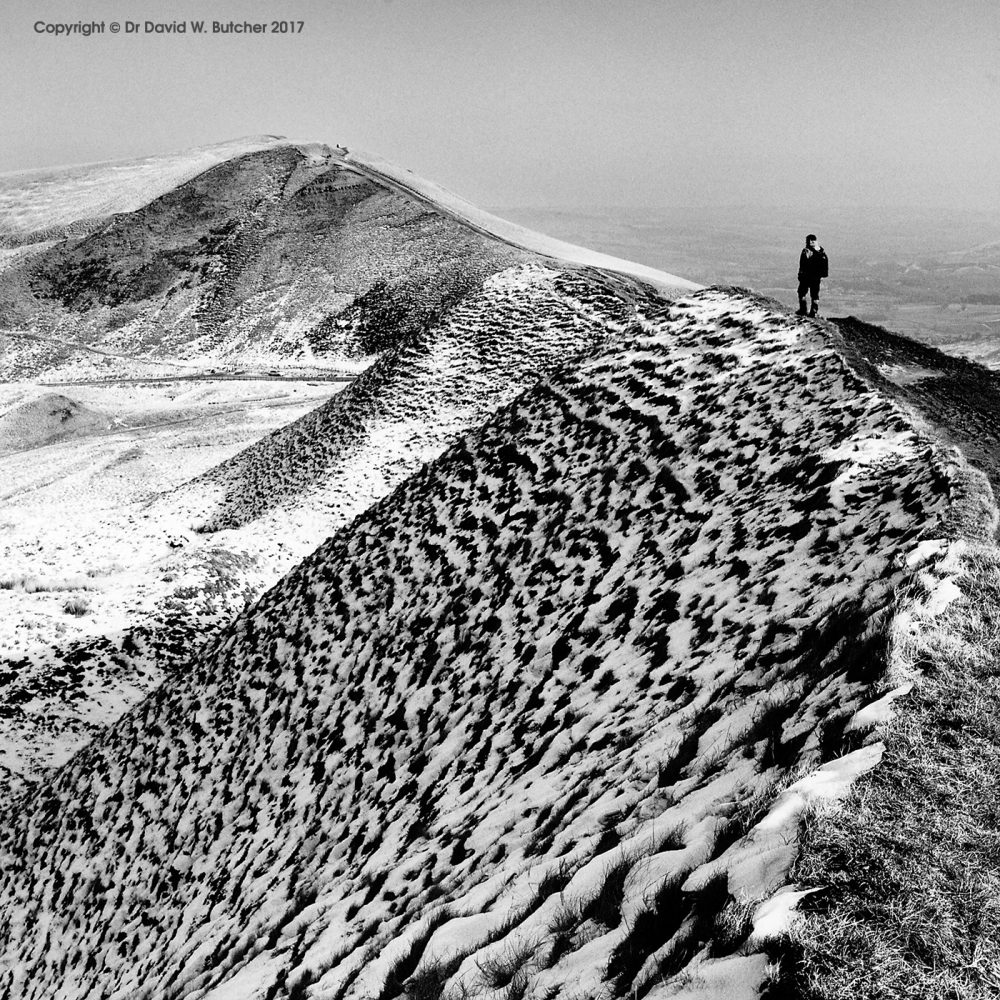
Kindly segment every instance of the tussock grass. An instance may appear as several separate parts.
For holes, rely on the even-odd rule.
[[[583,910],[582,915],[584,919],[590,919],[610,930],[620,925],[622,906],[625,896],[625,884],[631,870],[636,863],[635,856],[625,854],[604,871],[599,891]]]
[[[110,576],[114,574],[122,571],[123,567],[117,563],[90,568],[86,572],[86,576],[91,579]]]
[[[63,612],[79,617],[85,615],[90,611],[90,603],[85,597],[77,596],[71,596],[63,603]]]
[[[424,966],[404,984],[402,996],[409,1000],[440,1000],[444,993],[445,984],[454,972],[454,968],[442,962]]]
[[[805,885],[824,887],[801,906],[809,918],[796,924],[781,948],[780,968],[765,996],[815,1000],[920,1000],[934,998],[978,1000],[1000,994],[1000,553],[988,551],[969,558],[965,575],[956,581],[964,596],[920,633],[896,644],[894,665],[916,678],[917,686],[883,734],[886,749],[883,764],[862,780],[837,812],[809,817],[804,831],[803,852],[790,878]]]
[[[527,988],[528,972],[535,969],[534,955],[538,948],[537,942],[522,941],[515,944],[509,944],[500,952],[476,959],[477,966],[484,981],[491,990],[508,989],[514,994]]]
[[[538,884],[537,891],[537,898],[543,901],[555,893],[562,893],[571,880],[573,875],[579,866],[572,863],[566,858],[559,858],[556,863],[545,875]]]

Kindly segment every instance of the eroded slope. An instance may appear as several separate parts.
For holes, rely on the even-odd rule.
[[[1000,374],[975,361],[949,355],[938,349],[852,317],[833,320],[843,337],[845,357],[867,379],[925,420],[939,437],[961,448],[968,460],[986,473],[995,493],[1000,491]]]

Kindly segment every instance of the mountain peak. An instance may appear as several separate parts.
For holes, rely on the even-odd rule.
[[[0,175],[0,236],[24,238],[32,230],[48,231],[76,222],[110,214],[136,210],[212,167],[256,152],[284,147],[296,149],[316,166],[324,162],[357,172],[491,237],[566,264],[599,268],[638,279],[669,295],[701,287],[695,283],[658,270],[550,238],[484,212],[457,195],[377,156],[313,141],[294,141],[282,136],[262,134],[195,147],[175,153],[121,161],[41,169]]]

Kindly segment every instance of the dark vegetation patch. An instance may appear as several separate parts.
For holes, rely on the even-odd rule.
[[[667,882],[656,891],[648,906],[640,911],[628,933],[612,953],[608,966],[607,973],[617,996],[627,996],[632,990],[633,981],[650,955],[667,942],[675,935],[688,915],[688,900],[679,887],[684,878],[678,878]]]
[[[843,336],[845,358],[861,375],[875,384],[878,389],[918,410],[949,443],[959,446],[970,461],[988,475],[995,493],[1000,494],[1000,374],[970,360],[949,355],[940,350],[852,317],[833,319]],[[880,365],[923,369],[931,373],[908,384],[897,384],[878,371]]]
[[[433,288],[404,281],[391,283],[380,278],[340,314],[330,317],[308,331],[307,338],[312,349],[320,354],[332,346],[340,346],[339,329],[345,325],[356,329],[356,348],[361,355],[377,354],[396,347],[440,322],[448,310],[481,288],[483,281],[494,268],[469,267],[465,268],[451,267],[438,275],[442,280]]]
[[[782,968],[766,996],[827,1000],[953,997],[968,1000],[1000,996],[1000,714],[995,710],[1000,698],[1000,555],[978,555],[968,575],[958,582],[968,599],[950,610],[948,624],[930,634],[915,661],[922,679],[885,735],[886,751],[882,765],[860,782],[842,809],[832,816],[810,818],[804,833],[803,852],[788,880],[822,889],[802,903],[808,919],[774,950]]]

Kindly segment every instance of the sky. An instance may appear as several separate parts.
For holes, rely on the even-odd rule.
[[[0,171],[148,155],[264,132],[374,151],[487,207],[510,205],[583,210],[596,206],[893,206],[1000,211],[1000,5],[993,0],[823,0],[315,0],[4,0],[0,13]],[[211,33],[212,22],[303,21],[301,33],[244,35]],[[36,31],[36,22],[69,24],[103,20],[104,34],[62,36]],[[146,33],[145,23],[206,21],[206,34]],[[110,22],[140,24],[136,33],[110,33]]]

